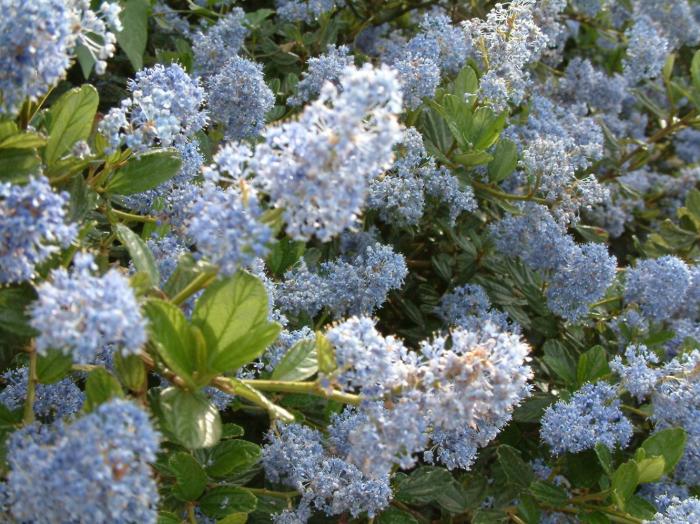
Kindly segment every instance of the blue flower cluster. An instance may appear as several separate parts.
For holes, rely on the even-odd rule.
[[[249,32],[248,28],[244,25],[245,13],[240,7],[235,7],[204,32],[197,33],[193,39],[194,69],[198,76],[209,77],[218,74],[229,59],[239,53]]]
[[[306,313],[313,317],[325,307],[337,317],[352,315],[370,314],[382,306],[391,290],[400,288],[408,272],[404,256],[394,252],[390,246],[374,243],[354,255],[349,253],[337,260],[320,263],[318,271],[312,272],[303,260],[299,265],[285,274],[285,280],[278,285],[277,303],[281,310],[295,314]]]
[[[0,82],[0,113],[15,113],[26,98],[35,101],[44,95],[62,79],[71,64],[78,45],[85,49],[95,61],[97,73],[105,73],[106,60],[115,53],[115,36],[110,30],[118,31],[122,29],[119,15],[121,8],[117,2],[103,2],[97,12],[91,10],[89,1],[35,0],[28,3],[15,0],[2,0],[0,6],[3,16],[0,27],[0,69],[3,73]]]
[[[273,240],[271,228],[261,221],[262,210],[259,204],[257,194],[252,190],[242,190],[233,186],[226,189],[222,189],[210,182],[205,182],[201,194],[191,207],[191,219],[188,230],[188,237],[192,239],[196,246],[199,254],[218,266],[223,274],[231,275],[239,269],[252,263],[255,258],[265,256],[268,251],[268,246]]]
[[[288,485],[298,490],[303,496],[298,508],[292,512],[286,512],[276,518],[275,523],[292,522],[306,522],[310,514],[310,507],[323,511],[330,515],[337,515],[347,512],[356,517],[364,513],[373,516],[390,503],[391,491],[388,476],[373,478],[362,473],[358,468],[339,457],[324,446],[322,433],[299,424],[280,425],[268,434],[268,444],[263,449],[262,459],[266,474],[270,480]]]
[[[91,254],[80,253],[75,256],[71,272],[59,267],[51,272],[50,279],[37,287],[38,299],[30,307],[31,325],[40,333],[35,342],[37,350],[41,355],[53,348],[73,357],[74,362],[85,364],[93,362],[97,355],[108,347],[125,354],[137,353],[147,340],[146,323],[141,314],[137,300],[127,278],[116,269],[111,269],[101,276],[96,276],[97,267]]]
[[[664,256],[657,259],[641,260],[637,265],[626,272],[626,278],[624,296],[626,303],[638,305],[643,315],[652,321],[660,321],[669,319],[680,306],[691,282],[689,268],[682,260],[673,256]]]
[[[553,454],[557,455],[567,452],[577,453],[588,449],[592,449],[598,444],[602,444],[613,450],[617,445],[623,448],[629,444],[633,431],[632,422],[622,414],[615,387],[602,381],[594,384],[588,383],[576,392],[568,402],[559,401],[545,411],[541,424],[541,438],[551,449]]]
[[[529,72],[526,66],[537,59],[548,43],[548,39],[533,20],[534,0],[515,0],[506,4],[496,4],[483,20],[476,18],[463,22],[464,28],[477,55],[487,70],[481,79],[479,96],[490,103],[497,110],[504,110],[510,101],[517,105],[522,101],[529,83]]]
[[[82,407],[85,399],[85,395],[70,378],[65,378],[51,384],[37,384],[33,406],[34,414],[45,420],[60,419],[78,413]],[[4,388],[0,393],[0,402],[9,409],[13,410],[21,408],[26,401],[28,377],[28,369],[26,367],[7,371],[1,375],[4,382]]]
[[[20,522],[33,522],[39,524],[51,524],[59,522],[79,522],[89,515],[90,521],[101,524],[155,523],[157,518],[158,491],[150,469],[159,447],[159,435],[154,430],[145,412],[129,401],[113,400],[102,405],[94,412],[68,425],[58,423],[53,426],[28,426],[14,433],[8,443],[10,471],[7,480],[8,503],[12,516]]]
[[[303,73],[303,77],[297,86],[297,94],[288,98],[287,105],[299,106],[316,98],[320,94],[322,86],[327,82],[337,83],[344,70],[348,67],[354,64],[353,56],[349,54],[349,48],[343,45],[339,46],[329,45],[325,53],[317,57],[313,57],[308,60],[308,69]]]
[[[401,95],[395,73],[387,67],[375,68],[367,64],[361,69],[347,68],[337,84],[327,83],[323,86],[319,99],[307,107],[296,122],[290,122],[266,129],[264,143],[257,145],[248,167],[255,175],[255,181],[271,199],[273,205],[284,209],[287,235],[296,240],[308,239],[313,236],[325,241],[355,225],[366,198],[369,182],[390,165],[393,158],[393,146],[402,138],[396,115],[401,110]]]
[[[615,257],[609,255],[605,246],[601,244],[590,243],[582,245],[576,244],[571,236],[567,235],[544,206],[533,203],[520,205],[521,215],[510,215],[494,225],[491,230],[497,249],[504,254],[516,253],[531,269],[551,272],[547,294],[547,302],[553,312],[572,322],[586,314],[589,305],[602,298],[615,277],[617,265]]]
[[[141,152],[156,145],[165,146],[181,145],[207,124],[208,120],[207,112],[204,110],[205,92],[199,81],[192,78],[178,63],[165,67],[159,64],[151,68],[139,71],[134,79],[130,79],[127,86],[131,96],[123,100],[119,106],[111,109],[100,123],[99,130],[107,136],[112,148],[117,149],[123,144],[136,151]]]
[[[208,78],[206,82],[209,95],[209,109],[213,119],[223,123],[225,138],[236,140],[257,135],[264,127],[266,113],[274,106],[274,95],[264,81],[262,70],[262,66],[244,58],[235,56],[226,62],[217,73]]]
[[[36,266],[45,262],[54,254],[60,252],[61,247],[67,247],[74,239],[77,233],[76,225],[67,223],[67,214],[68,194],[64,192],[57,193],[53,190],[45,177],[30,178],[26,185],[17,185],[9,183],[0,183],[0,256],[0,283],[4,284],[24,281],[34,277]]]

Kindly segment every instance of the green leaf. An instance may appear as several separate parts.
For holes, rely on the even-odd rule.
[[[537,500],[547,505],[555,507],[564,505],[568,500],[568,495],[563,489],[548,482],[540,481],[536,481],[530,484],[530,494]]]
[[[672,471],[683,455],[687,438],[686,432],[680,428],[670,428],[658,432],[649,437],[642,443],[641,448],[645,450],[647,456],[663,456],[665,462],[664,473],[668,473]]]
[[[99,101],[97,90],[91,85],[87,84],[77,88],[71,89],[60,97],[56,103],[50,108],[46,119],[49,136],[44,153],[44,157],[47,164],[52,165],[68,152],[76,142],[87,139],[91,132]]]
[[[665,469],[665,460],[663,456],[655,456],[653,457],[637,460],[638,476],[639,483],[648,483],[657,481],[664,475]]]
[[[250,513],[256,510],[257,504],[257,498],[249,491],[243,488],[233,487],[217,487],[206,493],[199,501],[199,507],[204,514],[210,517],[220,519],[234,513]]]
[[[137,355],[133,354],[125,356],[118,352],[114,356],[114,369],[115,373],[122,383],[130,390],[136,392],[141,392],[147,390],[147,373],[143,360]]]
[[[174,514],[170,512],[161,511],[158,514],[157,524],[182,524],[182,520]]]
[[[32,149],[43,146],[46,142],[46,138],[41,136],[36,133],[25,132],[23,133],[19,133],[12,135],[0,140],[0,149]]]
[[[612,484],[613,496],[619,508],[624,510],[627,501],[633,494],[639,483],[639,473],[635,461],[631,460],[620,465],[612,476]]]
[[[304,253],[306,246],[304,242],[291,240],[285,237],[285,238],[275,243],[267,259],[267,265],[273,274],[280,276],[288,269],[296,263]]]
[[[571,355],[571,352],[562,344],[558,341],[554,340],[549,340],[543,344],[544,355],[543,359],[546,365],[567,384],[576,384],[577,368],[576,363]]]
[[[181,166],[181,159],[176,149],[159,149],[149,151],[137,157],[132,157],[124,167],[116,171],[107,184],[106,191],[116,194],[127,195],[139,193],[152,189],[172,178],[177,174]]]
[[[588,382],[593,382],[611,372],[608,364],[606,352],[603,347],[598,345],[591,348],[587,351],[580,355],[577,368],[577,381],[580,386]]]
[[[211,447],[217,444],[220,438],[222,429],[220,416],[216,407],[202,394],[185,391],[171,386],[161,392],[159,405],[165,427],[173,434],[179,443],[189,449],[197,449]]]
[[[448,471],[437,467],[423,466],[413,471],[398,487],[396,498],[411,505],[424,505],[433,502],[437,503],[447,511],[451,513],[459,513],[465,511],[468,502],[459,485]]]
[[[148,20],[150,8],[150,3],[146,0],[123,0],[122,4],[123,8],[120,16],[123,28],[122,31],[116,34],[117,41],[128,57],[135,71],[140,71],[143,67],[143,55],[145,51],[148,38]]]
[[[184,501],[192,501],[196,500],[201,496],[205,489],[207,484],[207,475],[202,467],[189,453],[183,452],[178,452],[171,456],[168,462],[169,466],[176,478],[176,485],[174,491],[175,495],[180,499]]]
[[[318,362],[318,370],[323,373],[327,374],[333,372],[337,367],[334,348],[328,339],[320,332],[316,332],[316,347]]]
[[[626,512],[635,517],[647,521],[652,520],[657,512],[657,508],[648,501],[636,495],[632,495],[628,501],[625,508]]]
[[[207,462],[207,473],[213,477],[224,477],[234,473],[239,474],[248,470],[260,461],[261,453],[260,447],[254,443],[243,440],[227,440],[219,443],[212,449]]]
[[[284,422],[291,422],[295,420],[295,417],[288,411],[272,402],[262,393],[256,389],[244,383],[237,379],[231,378],[229,379],[234,386],[236,390],[235,394],[265,408],[268,412],[271,419],[278,419]]]
[[[122,244],[126,247],[137,270],[147,275],[151,286],[158,286],[160,281],[159,271],[154,257],[147,245],[140,237],[129,228],[122,224],[115,224],[114,229],[117,237]]]
[[[479,85],[477,76],[474,70],[471,66],[467,65],[459,72],[453,83],[452,94],[459,96],[463,96],[465,94],[469,94],[476,93]]]
[[[377,524],[418,524],[418,522],[411,514],[397,508],[390,507],[379,514],[376,520]]]
[[[497,145],[493,154],[493,159],[488,166],[488,173],[490,181],[496,183],[503,181],[514,171],[517,165],[518,157],[518,152],[517,147],[511,140],[503,139]]]
[[[228,515],[222,519],[217,520],[216,524],[245,524],[248,519],[248,514],[241,512],[235,512],[237,513],[232,513]]]
[[[68,374],[71,369],[73,363],[71,354],[65,354],[59,350],[51,350],[45,355],[38,355],[37,360],[37,373],[38,381],[43,384],[51,384],[60,380]]]
[[[79,43],[75,49],[75,53],[79,62],[83,76],[86,80],[88,79],[96,62],[96,61],[92,53],[87,47]]]
[[[603,469],[608,475],[612,475],[613,469],[613,462],[612,455],[608,447],[603,444],[599,442],[595,446],[594,450]]]
[[[197,302],[192,317],[192,323],[200,329],[210,349],[210,367],[219,372],[234,371],[256,358],[277,338],[280,330],[279,324],[268,321],[268,297],[266,289],[259,279],[244,271],[240,271],[233,276],[214,283],[207,288]]]
[[[692,80],[693,88],[696,92],[700,92],[700,51],[696,51],[692,58],[690,71]]]
[[[7,149],[0,149],[0,181],[5,182],[18,183],[25,182],[29,175],[37,173],[41,163],[41,159],[35,149],[22,149],[11,148]]]
[[[271,376],[272,380],[295,381],[300,381],[312,376],[318,371],[318,360],[315,339],[302,339],[292,346],[285,354],[275,368]]]
[[[532,468],[521,457],[519,451],[512,447],[507,445],[500,445],[497,451],[498,463],[503,470],[510,484],[525,488],[532,482],[533,478]]]
[[[85,390],[86,398],[84,407],[87,412],[91,412],[99,405],[113,398],[123,398],[124,394],[118,381],[109,372],[102,368],[97,368],[89,373],[86,382]]]
[[[37,334],[35,330],[28,323],[27,307],[36,297],[33,289],[29,287],[18,287],[16,288],[0,288],[0,330],[8,332],[21,337],[31,337]]]
[[[159,355],[170,369],[186,382],[193,389],[197,388],[193,375],[198,367],[198,351],[207,351],[200,348],[190,327],[182,311],[176,306],[168,302],[158,299],[149,299],[144,308],[149,319],[150,337]]]

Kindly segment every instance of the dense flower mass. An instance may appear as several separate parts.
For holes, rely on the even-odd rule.
[[[64,192],[58,193],[53,190],[45,177],[32,178],[26,185],[17,185],[9,183],[0,184],[0,245],[0,283],[4,284],[23,281],[32,278],[35,273],[36,266],[46,261],[53,255],[69,245],[77,234],[76,225],[67,223],[67,205],[68,195]]]
[[[592,449],[599,443],[611,449],[617,446],[626,447],[632,436],[632,424],[623,414],[614,388],[608,384],[599,382],[595,384],[587,384],[574,394],[569,402],[560,401],[546,411],[542,420],[542,438],[551,448],[553,453],[558,455],[564,452],[576,453],[588,449]]]
[[[0,400],[0,522],[23,524],[317,523],[671,523],[700,523],[700,30],[700,7],[696,0],[474,0],[459,2],[379,2],[368,0],[34,0],[0,0]]]
[[[93,523],[155,523],[158,498],[156,486],[149,467],[155,460],[159,445],[159,435],[154,431],[146,413],[134,404],[123,400],[116,400],[105,404],[93,413],[69,425],[57,424],[51,427],[30,426],[14,434],[8,444],[11,456],[6,490],[12,516],[20,521],[30,521],[39,523],[76,522],[88,515]]]
[[[0,6],[4,16],[0,26],[2,37],[0,41],[0,113],[14,113],[26,97],[35,100],[44,95],[64,77],[70,65],[77,46],[81,46],[95,62],[97,73],[104,73],[107,59],[115,53],[115,37],[111,30],[120,31],[122,27],[119,17],[120,9],[119,3],[105,2],[101,4],[98,12],[92,11],[87,0],[38,0],[28,3],[11,0],[3,0]]]
[[[37,288],[38,300],[31,307],[31,324],[39,333],[36,342],[38,353],[45,353],[51,349],[57,349],[71,356],[75,362],[86,364],[92,362],[100,351],[109,346],[125,354],[136,353],[146,341],[146,323],[141,315],[138,303],[126,278],[117,269],[111,269],[101,276],[96,275],[97,267],[91,255],[82,253],[76,255],[71,272],[61,268],[52,271],[51,280],[43,283]]]
[[[205,98],[205,92],[199,81],[190,77],[179,65],[175,64],[165,67],[159,64],[149,69],[145,69],[137,73],[135,79],[129,81],[128,88],[131,96],[122,101],[119,107],[113,108],[104,118],[100,124],[101,131],[108,136],[112,147],[116,148],[123,144],[137,151],[143,151],[155,145],[167,146],[180,145],[202,128],[207,122],[207,113],[202,108]]]

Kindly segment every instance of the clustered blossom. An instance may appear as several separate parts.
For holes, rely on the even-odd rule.
[[[654,78],[660,73],[669,51],[669,44],[667,39],[662,36],[649,18],[643,15],[636,18],[634,23],[626,33],[629,41],[625,60],[623,66],[624,74],[632,83],[647,79]]]
[[[380,398],[385,395],[396,395],[390,408],[385,408],[379,403],[371,403],[349,411],[334,420],[330,430],[331,444],[365,473],[380,475],[388,473],[395,464],[405,469],[415,464],[415,454],[422,451],[427,461],[439,460],[449,467],[470,467],[478,448],[487,445],[510,419],[512,408],[529,394],[527,382],[533,374],[526,363],[529,348],[518,336],[505,332],[486,320],[478,330],[452,329],[449,338],[441,337],[422,343],[420,354],[410,353],[399,339],[381,336],[370,319],[360,317],[347,320],[328,331],[327,337],[336,350],[338,369],[328,378],[348,388],[359,389],[366,398]]]
[[[77,235],[77,225],[67,223],[67,214],[68,194],[64,192],[54,192],[45,176],[31,178],[27,184],[19,185],[8,183],[0,183],[0,268],[0,283],[4,284],[24,281],[34,277],[36,266],[46,261],[53,255],[69,245]]]
[[[55,383],[49,384],[37,384],[33,406],[34,414],[43,419],[57,419],[76,414],[82,407],[85,398],[84,394],[70,378],[65,378]],[[11,410],[22,408],[26,401],[28,377],[28,368],[23,368],[9,370],[1,375],[4,382],[4,388],[0,393],[0,403],[4,405]]]
[[[504,254],[517,254],[530,269],[550,272],[547,300],[550,310],[568,320],[574,321],[586,314],[589,305],[602,298],[615,277],[616,269],[616,258],[608,254],[605,245],[590,243],[581,245],[574,242],[573,238],[566,233],[543,205],[528,203],[520,206],[522,215],[510,215],[496,223],[491,230],[498,250]]]
[[[370,314],[382,306],[391,290],[400,288],[408,272],[405,259],[400,253],[395,253],[391,247],[377,243],[373,243],[354,255],[347,255],[337,260],[321,263],[317,271],[311,271],[304,261],[284,275],[284,281],[279,284],[277,292],[277,304],[283,310],[294,314],[305,313],[314,316],[322,309],[327,308],[337,317],[348,315]]]
[[[273,205],[284,209],[287,235],[296,240],[305,240],[313,236],[325,241],[355,225],[367,194],[369,181],[391,165],[394,145],[401,137],[397,116],[401,108],[399,85],[394,72],[385,67],[375,68],[367,64],[362,69],[346,68],[337,86],[331,83],[325,83],[318,100],[307,106],[298,121],[289,122],[267,129],[264,143],[257,145],[249,169],[255,173],[255,180],[270,197]]]
[[[107,136],[112,148],[117,148],[124,144],[136,151],[142,152],[151,147],[158,145],[163,147],[181,145],[207,124],[208,120],[207,112],[203,108],[205,92],[199,81],[192,78],[179,64],[172,64],[167,67],[158,64],[153,67],[139,71],[134,78],[129,80],[127,86],[130,96],[122,101],[120,105],[111,109],[100,123],[99,130]]]
[[[344,45],[339,46],[329,45],[325,53],[317,57],[313,57],[308,60],[308,69],[303,73],[303,77],[297,86],[297,94],[287,99],[288,105],[298,106],[314,99],[319,95],[323,86],[327,82],[337,83],[345,69],[354,64],[354,59],[349,53],[349,48]]]
[[[632,424],[622,413],[614,386],[603,382],[586,384],[572,396],[570,402],[559,401],[545,411],[541,424],[541,439],[550,446],[553,454],[557,455],[567,452],[577,453],[588,449],[592,449],[598,444],[602,444],[611,449],[619,446],[623,448],[627,446],[632,436],[633,428]]]
[[[268,246],[273,240],[271,228],[261,221],[262,211],[256,193],[252,190],[246,193],[234,186],[222,189],[210,182],[205,182],[201,195],[193,204],[190,212],[192,217],[188,230],[188,237],[193,240],[199,253],[209,261],[219,266],[222,273],[228,275],[235,273],[237,269],[251,264],[254,259],[266,255],[268,251]]]
[[[281,482],[298,490],[303,496],[298,508],[292,512],[288,511],[275,519],[275,523],[292,522],[306,522],[310,514],[309,507],[323,511],[330,515],[337,515],[347,512],[356,517],[363,513],[373,516],[389,504],[391,497],[391,490],[388,476],[374,478],[364,474],[356,467],[337,456],[324,446],[322,433],[299,424],[278,425],[278,434],[272,431],[268,435],[268,444],[263,449],[262,459],[266,474],[273,482]]]
[[[334,9],[345,5],[344,0],[276,0],[276,7],[277,15],[283,20],[291,22],[303,22],[310,23],[317,20],[321,15]]]
[[[3,73],[0,79],[0,113],[15,113],[25,98],[37,100],[62,79],[73,60],[78,45],[88,52],[95,61],[96,70],[100,75],[107,69],[105,60],[114,54],[116,39],[112,31],[122,31],[119,15],[121,8],[117,2],[102,2],[98,12],[92,11],[88,0],[34,0],[30,2],[19,2],[15,0],[1,0],[0,8],[3,14],[0,29],[0,69]]]
[[[274,106],[274,95],[270,89],[265,83],[261,65],[241,57],[235,56],[225,62],[216,73],[211,75],[206,81],[209,103],[209,109],[212,119],[223,123],[225,139],[237,140],[258,135],[264,126],[266,113]]]
[[[672,256],[664,256],[657,259],[641,260],[635,267],[627,270],[624,297],[626,302],[638,305],[643,315],[651,320],[658,321],[669,319],[679,307],[684,296],[690,285],[690,272],[688,266],[679,258]]]
[[[407,128],[397,148],[401,154],[395,161],[391,169],[370,182],[367,204],[368,208],[378,210],[380,218],[387,223],[397,223],[403,225],[417,225],[425,211],[426,196],[433,197],[440,205],[447,204],[450,220],[453,224],[462,212],[473,211],[478,207],[471,186],[465,186],[444,167],[437,167],[435,160],[427,154],[420,134],[413,128]]]
[[[468,329],[476,329],[487,320],[506,331],[512,331],[517,330],[517,326],[511,325],[506,314],[493,308],[484,288],[477,284],[466,284],[455,288],[443,296],[435,310],[436,314],[451,326],[458,326]]]
[[[208,77],[217,74],[231,57],[237,55],[241,49],[249,32],[248,28],[244,26],[245,12],[239,7],[235,7],[229,12],[223,16],[213,25],[204,32],[197,33],[193,39],[194,69],[197,76]]]
[[[463,22],[464,29],[470,39],[472,48],[476,51],[487,71],[481,78],[479,96],[490,104],[497,110],[504,110],[509,101],[517,105],[522,101],[530,81],[526,66],[537,58],[547,45],[548,40],[533,20],[534,0],[515,0],[506,4],[496,4],[484,20],[476,18]]]
[[[101,276],[96,275],[97,267],[91,254],[80,253],[75,256],[71,272],[63,268],[54,269],[48,280],[37,287],[38,298],[30,308],[31,324],[39,333],[36,342],[37,352],[44,354],[51,349],[57,349],[71,356],[75,362],[83,364],[91,363],[101,351],[110,346],[124,354],[137,353],[146,341],[146,324],[141,314],[137,300],[127,278],[116,269],[111,269]]]
[[[700,521],[700,499],[694,497],[690,497],[683,500],[676,497],[670,497],[668,501],[663,503],[667,508],[662,512],[656,514],[649,524],[674,524],[682,522],[695,522]]]
[[[159,435],[154,431],[147,414],[134,404],[123,400],[112,400],[69,425],[58,423],[53,426],[28,426],[12,434],[8,443],[9,471],[6,488],[11,515],[20,522],[33,522],[37,524],[53,524],[59,522],[79,522],[89,515],[90,521],[99,524],[155,523],[157,518],[158,489],[149,468],[155,461],[159,445]]]

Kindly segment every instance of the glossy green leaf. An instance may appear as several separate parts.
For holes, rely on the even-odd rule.
[[[219,442],[222,429],[221,419],[217,409],[205,395],[182,390],[173,386],[162,391],[160,395],[159,407],[163,418],[163,422],[169,432],[176,438],[179,443],[189,449],[196,449],[212,447]]]
[[[223,477],[234,473],[239,474],[249,469],[259,462],[261,455],[261,450],[259,446],[251,442],[243,440],[225,440],[216,445],[210,452],[207,462],[207,473],[213,477]]]
[[[531,466],[522,459],[520,453],[513,447],[506,445],[500,445],[497,450],[498,463],[505,474],[510,484],[524,488],[528,486],[533,480],[533,474]]]
[[[123,8],[120,17],[122,22],[123,30],[116,34],[117,41],[128,57],[135,71],[140,71],[143,67],[143,55],[145,51],[148,39],[148,19],[150,8],[149,0],[122,0]]]
[[[178,152],[174,149],[161,149],[157,150],[151,150],[137,157],[133,156],[126,165],[115,172],[107,183],[106,190],[111,193],[125,195],[141,193],[154,188],[174,177],[178,172],[181,166],[181,159]]]
[[[192,501],[196,500],[201,496],[205,489],[207,484],[207,476],[203,468],[189,453],[183,452],[179,452],[170,456],[168,463],[171,470],[174,474],[176,478],[176,484],[174,490],[175,495],[180,499],[186,501]]]
[[[231,514],[238,513],[249,513],[256,510],[257,504],[257,498],[249,491],[243,488],[233,487],[217,487],[207,492],[199,501],[200,508],[205,515],[214,518],[224,518]]]
[[[196,354],[199,348],[194,335],[182,311],[176,306],[168,302],[158,299],[149,299],[144,308],[149,320],[150,337],[159,355],[170,369],[186,382],[190,387],[195,388],[196,384],[193,375],[197,368],[198,359]]]
[[[122,398],[124,394],[120,385],[116,378],[112,376],[109,372],[101,368],[97,368],[89,373],[86,381],[85,390],[85,410],[89,412],[93,411],[99,405],[115,397]]]
[[[43,384],[52,384],[62,379],[70,372],[73,362],[72,355],[64,353],[58,350],[50,350],[44,355],[38,355],[37,360],[37,373],[38,381]]]
[[[607,355],[605,349],[601,346],[595,346],[580,355],[577,367],[577,381],[580,386],[588,382],[593,382],[611,372],[607,359]]]
[[[77,88],[71,89],[60,97],[57,102],[53,104],[47,115],[48,139],[44,153],[44,157],[47,164],[54,164],[59,158],[68,153],[76,142],[87,139],[91,132],[99,101],[97,90],[91,85],[87,84]]]
[[[641,446],[645,451],[647,457],[657,456],[661,456],[665,459],[664,472],[668,473],[672,471],[683,455],[687,438],[686,432],[680,428],[672,428],[659,431],[646,439]]]
[[[216,282],[208,287],[197,301],[192,317],[192,323],[200,329],[210,349],[210,367],[219,372],[234,371],[258,357],[278,336],[280,329],[279,324],[268,321],[268,297],[266,289],[259,279],[244,271],[240,271],[235,275]]]
[[[612,483],[613,497],[619,508],[624,510],[627,501],[633,494],[639,483],[639,473],[636,463],[631,460],[620,465],[615,471],[612,476]]]
[[[285,354],[275,368],[271,376],[272,380],[295,381],[300,381],[312,376],[318,371],[318,360],[315,339],[302,339],[292,346]]]
[[[488,165],[488,174],[491,182],[498,183],[510,176],[517,166],[518,156],[517,146],[511,140],[503,139],[497,145],[493,154],[493,159]]]
[[[115,224],[114,230],[119,241],[126,247],[137,270],[147,275],[151,286],[158,286],[160,279],[158,267],[154,257],[147,245],[140,237],[129,228],[122,224]]]

